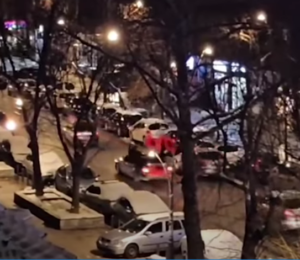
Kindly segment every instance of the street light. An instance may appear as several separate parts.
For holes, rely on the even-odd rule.
[[[212,56],[214,52],[214,50],[212,46],[206,46],[203,50],[202,55]]]
[[[170,215],[169,227],[170,233],[169,248],[169,259],[174,259],[174,189],[173,182],[174,184],[173,173],[174,168],[170,166],[166,166],[166,165],[162,160],[158,153],[152,150],[148,152],[148,156],[152,158],[157,158],[158,160],[161,164],[163,168],[166,175],[167,176],[169,175],[170,173],[170,177],[171,178],[167,177],[168,184],[168,195],[169,199]]]
[[[136,1],[136,6],[139,8],[143,8],[144,4],[141,0],[137,0],[139,1]]]
[[[170,63],[170,67],[174,69],[175,68],[177,67],[176,63],[177,62],[173,61]]]
[[[62,18],[61,18],[57,20],[57,24],[61,26],[64,26],[65,24],[65,20]]]
[[[257,13],[256,17],[257,21],[262,22],[266,22],[267,20],[267,16],[265,12],[261,11]]]
[[[107,37],[108,41],[113,42],[117,42],[119,40],[120,36],[118,31],[114,29],[113,29],[109,31],[107,35]]]
[[[12,120],[8,120],[5,124],[5,128],[9,131],[15,131],[17,127],[17,123],[16,122]]]

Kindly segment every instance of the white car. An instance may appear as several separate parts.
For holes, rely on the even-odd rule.
[[[84,190],[82,190],[81,196],[83,201],[88,204],[88,206],[101,213],[107,215],[112,214],[112,207],[111,209],[112,204],[116,202],[119,198],[129,193],[133,192],[133,189],[126,183],[115,180],[110,180],[106,181],[102,181],[93,183]]]
[[[158,118],[144,118],[139,121],[131,127],[130,128],[130,136],[131,140],[140,142],[144,143],[146,138],[149,133],[152,137],[157,138],[163,135],[167,134],[169,127],[167,123],[163,120]]]

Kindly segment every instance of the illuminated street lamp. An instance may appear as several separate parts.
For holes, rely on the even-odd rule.
[[[143,8],[144,5],[142,1],[141,0],[137,0],[139,1],[136,1],[136,6],[139,8]]]
[[[116,42],[119,41],[120,36],[118,31],[114,29],[113,29],[109,31],[107,35],[107,37],[108,41],[112,42]]]
[[[210,46],[206,46],[203,50],[202,55],[212,56],[214,52],[214,49]]]
[[[5,124],[5,128],[9,131],[15,131],[17,127],[17,123],[16,122],[12,120],[8,120]]]
[[[267,16],[265,12],[261,11],[257,13],[256,17],[257,21],[262,22],[266,22],[267,20]]]
[[[170,67],[174,69],[176,69],[177,66],[175,61],[173,61],[170,63]]]
[[[61,26],[64,26],[65,24],[65,20],[62,18],[61,18],[57,20],[57,24]]]

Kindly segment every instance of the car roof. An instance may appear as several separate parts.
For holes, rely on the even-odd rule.
[[[101,192],[100,197],[104,198],[102,199],[107,199],[112,201],[116,201],[117,200],[121,197],[126,195],[127,193],[132,192],[133,192],[133,189],[127,184],[126,183],[115,180],[110,180],[112,181],[101,181],[93,184],[93,186],[96,186],[100,188]]]
[[[123,109],[119,108],[121,109],[117,109],[116,113],[119,113],[123,115],[142,115],[137,111],[136,111],[129,109]]]
[[[114,108],[118,109],[119,107],[119,105],[111,103],[104,103],[102,106],[102,108]]]
[[[169,219],[170,217],[170,212],[163,212],[161,213],[151,214],[147,214],[139,216],[138,219],[151,222],[154,221],[161,219]],[[175,218],[179,218],[183,219],[184,217],[184,213],[182,212],[173,212],[173,217]]]
[[[130,203],[136,215],[151,214],[167,212],[171,212],[168,206],[163,202],[159,196],[155,194],[148,191],[133,191],[133,192],[126,194],[122,197],[128,200]]]
[[[142,122],[148,124],[159,123],[163,124],[167,124],[168,123],[163,120],[159,118],[145,118],[143,119],[142,119],[138,122]]]

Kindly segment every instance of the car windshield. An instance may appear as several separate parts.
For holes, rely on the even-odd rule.
[[[283,204],[285,208],[292,209],[299,209],[300,207],[300,198],[296,199],[298,198],[293,198],[295,199],[289,199],[283,200]]]
[[[132,233],[137,233],[143,230],[149,223],[149,222],[143,220],[137,219],[133,219],[125,224],[120,228],[123,232],[124,231]]]
[[[145,164],[149,163],[153,164],[157,164],[161,165],[160,161],[155,157],[150,157],[146,154],[144,154],[141,156],[141,160],[143,160]]]
[[[110,115],[114,114],[116,111],[116,109],[114,108],[105,108],[103,111],[103,113],[109,116]]]
[[[238,150],[238,146],[228,145],[226,146],[222,146],[218,147],[218,150],[222,152],[228,152],[226,153],[231,152],[237,152]]]
[[[222,158],[222,155],[218,152],[202,152],[198,154],[198,157],[203,160],[218,160]]]
[[[125,122],[129,124],[129,125],[133,125],[137,122],[142,119],[142,116],[140,115],[124,115],[124,118]]]
[[[168,125],[159,123],[154,123],[150,125],[149,126],[149,130],[164,130],[168,129]]]
[[[197,142],[197,146],[201,147],[202,148],[214,148],[214,145],[212,143],[205,141],[200,140]]]
[[[89,122],[80,122],[77,127],[77,132],[91,132],[95,131],[95,127],[93,123]]]
[[[90,179],[94,179],[94,175],[91,169],[89,168],[85,168],[81,173],[81,178],[89,180]]]

